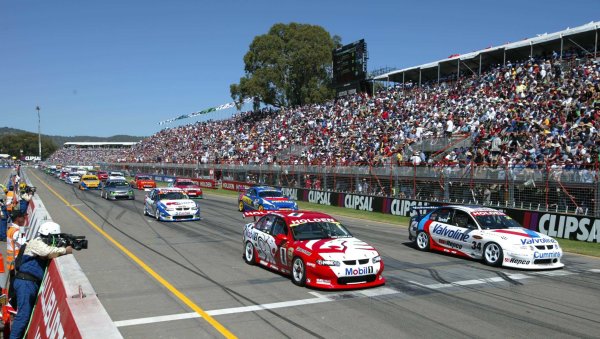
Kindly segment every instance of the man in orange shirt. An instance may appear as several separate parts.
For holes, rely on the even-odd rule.
[[[17,256],[19,252],[20,247],[25,240],[25,236],[24,229],[22,229],[25,225],[25,218],[28,212],[15,208],[11,214],[11,224],[7,231],[7,254],[6,258],[8,271],[13,270],[14,266],[14,261]]]

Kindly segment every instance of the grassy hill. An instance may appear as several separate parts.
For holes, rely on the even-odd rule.
[[[54,136],[42,134],[42,135],[51,139],[58,148],[61,148],[65,142],[136,142],[141,140],[146,137],[139,136],[117,135],[106,137],[84,136]],[[11,134],[28,133],[38,133],[23,130],[6,127],[0,127],[0,137]]]

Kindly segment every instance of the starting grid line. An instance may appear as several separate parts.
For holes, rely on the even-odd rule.
[[[365,298],[369,298],[403,293],[393,288],[383,287],[373,289],[345,292],[323,294],[316,292],[309,292],[314,298],[301,299],[297,300],[263,304],[237,307],[205,311],[208,315],[213,316],[244,313],[307,305],[352,299]],[[520,280],[534,278],[537,276],[562,276],[573,275],[583,273],[600,273],[600,269],[590,269],[583,272],[562,271],[552,271],[532,272],[529,274],[508,274],[505,278],[501,277],[496,277],[459,281],[450,283],[424,284],[410,280],[411,283],[424,288],[433,290],[456,287],[468,286],[501,282],[506,282],[507,279],[514,280]],[[179,320],[202,318],[199,314],[195,312],[175,314],[117,321],[113,323],[118,327],[124,327]]]

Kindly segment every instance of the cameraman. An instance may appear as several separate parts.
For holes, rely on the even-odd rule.
[[[14,284],[17,300],[17,312],[12,325],[10,338],[22,338],[28,325],[29,319],[38,294],[39,287],[50,259],[66,254],[71,254],[73,250],[71,246],[63,247],[54,247],[56,240],[56,235],[61,233],[60,225],[54,222],[49,221],[42,224],[39,229],[37,237],[26,243],[26,246],[16,272],[15,277]]]

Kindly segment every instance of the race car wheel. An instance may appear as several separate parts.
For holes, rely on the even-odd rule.
[[[502,262],[503,258],[503,252],[501,247],[497,243],[491,242],[486,245],[483,252],[484,252],[483,259],[486,264],[492,266],[500,266]]]
[[[245,264],[254,265],[256,261],[255,258],[256,258],[255,254],[256,252],[253,245],[250,241],[247,241],[244,250],[244,261],[247,263]]]
[[[417,248],[422,251],[428,251],[430,247],[430,239],[429,235],[426,232],[422,231],[417,234],[415,243],[416,243]]]
[[[147,211],[146,206],[144,206],[143,211],[144,216],[148,216],[149,214]]]
[[[160,215],[158,209],[155,211],[155,217],[156,221],[160,222],[161,221],[160,219]]]
[[[304,286],[306,283],[306,270],[305,265],[302,259],[298,257],[297,257],[293,259],[292,270],[292,280],[294,284],[300,286]]]
[[[260,212],[264,211],[264,206],[263,205],[259,205],[258,210],[258,211],[262,211]]]
[[[243,201],[240,201],[238,205],[238,210],[241,212],[245,211],[244,210],[244,205]]]

